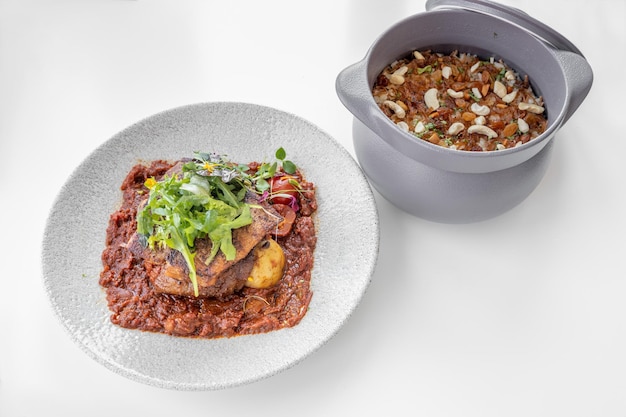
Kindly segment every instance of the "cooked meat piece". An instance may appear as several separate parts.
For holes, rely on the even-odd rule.
[[[175,175],[177,176],[182,173],[182,168],[184,164],[191,160],[192,159],[186,158],[182,159],[174,164],[170,169],[165,172],[164,177],[170,177]]]
[[[203,262],[196,262],[197,274],[205,276],[214,276],[218,275],[235,263],[247,256],[256,245],[269,234],[276,229],[277,225],[282,221],[282,217],[272,209],[268,208],[251,208],[252,224],[233,230],[232,234],[233,240],[233,244],[236,249],[236,255],[235,259],[231,261],[227,261],[224,255],[220,251],[211,262],[207,265]],[[203,260],[207,259],[211,250],[211,242],[207,240],[201,240],[196,243],[196,258]],[[186,265],[182,256],[177,251],[176,260],[172,260],[172,264],[179,264]]]
[[[251,207],[252,224],[233,230],[232,235],[236,253],[235,259],[228,261],[220,251],[209,264],[204,264],[211,252],[212,244],[209,239],[198,239],[195,243],[195,262],[199,293],[203,297],[220,297],[231,294],[243,288],[253,264],[254,258],[251,252],[256,245],[276,228],[282,217],[270,207],[259,208]],[[144,262],[151,283],[156,291],[175,295],[194,296],[193,287],[188,275],[189,271],[185,260],[181,253],[170,248],[150,250],[142,246],[137,235],[131,239],[128,245],[131,251]],[[253,195],[248,195],[245,200],[251,204],[257,198]]]
[[[218,297],[231,294],[240,290],[245,284],[254,263],[254,257],[251,251],[247,256],[218,275],[214,275],[210,279],[206,276],[198,274],[199,296],[204,297]],[[152,283],[154,288],[159,292],[177,295],[190,296],[194,295],[193,286],[188,276],[188,270],[186,266],[174,266],[170,263],[166,263],[159,273],[153,276]],[[169,250],[168,257],[178,252]]]

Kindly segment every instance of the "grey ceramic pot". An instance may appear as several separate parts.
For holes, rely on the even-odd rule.
[[[483,0],[428,0],[425,12],[414,15],[392,26],[375,41],[363,59],[342,71],[337,77],[336,88],[341,101],[354,116],[353,139],[357,159],[375,189],[393,204],[412,214],[429,220],[448,223],[467,223],[492,218],[518,205],[537,187],[545,173],[553,152],[555,134],[572,115],[585,98],[591,87],[593,78],[592,70],[580,51],[561,35],[521,11]],[[474,152],[454,150],[432,144],[401,130],[378,108],[370,91],[376,78],[386,65],[414,50],[423,49],[447,53],[455,50],[503,60],[522,75],[527,74],[536,94],[543,96],[549,125],[542,135],[517,148],[488,152]]]

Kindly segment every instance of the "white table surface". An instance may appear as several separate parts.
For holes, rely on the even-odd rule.
[[[552,164],[537,190],[517,208],[493,220],[475,225],[454,226],[432,223],[404,214],[376,194],[381,231],[378,263],[370,287],[353,316],[332,340],[294,367],[256,383],[219,391],[197,392],[168,391],[129,380],[98,364],[74,344],[54,315],[44,292],[39,254],[46,218],[58,191],[78,164],[101,143],[137,120],[179,105],[211,101],[241,101],[275,107],[298,115],[318,125],[352,153],[351,116],[335,96],[334,83],[337,72],[362,57],[377,35],[401,18],[425,10],[423,1],[341,0],[295,1],[107,0],[0,0],[0,254],[3,266],[0,281],[0,417],[56,414],[69,416],[184,415],[324,416],[329,415],[512,416],[626,416],[626,268],[624,264],[626,149],[624,54],[626,50],[626,1],[506,0],[564,33],[585,53],[595,72],[595,83],[588,98],[559,134]]]

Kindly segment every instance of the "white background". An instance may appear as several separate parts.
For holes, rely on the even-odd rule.
[[[338,140],[352,155],[351,116],[338,100],[334,88],[335,77],[343,68],[362,58],[374,39],[396,21],[425,9],[423,1],[343,0],[293,1],[109,0],[0,0],[0,348],[0,417],[59,414],[68,416],[181,415],[327,416],[336,415],[505,416],[626,416],[626,270],[624,263],[626,148],[625,87],[626,1],[505,0],[564,33],[584,52],[596,74],[590,96],[559,134],[553,160],[543,182],[524,203],[499,218],[475,225],[453,226],[427,222],[401,212],[376,194],[381,228],[379,262],[363,302],[340,332],[327,344],[293,368],[253,384],[220,391],[180,392],[155,388],[126,379],[98,364],[75,346],[54,315],[43,289],[39,254],[47,215],[61,186],[80,162],[96,147],[127,126],[156,112],[186,104],[211,101],[241,101],[275,107],[308,119]]]

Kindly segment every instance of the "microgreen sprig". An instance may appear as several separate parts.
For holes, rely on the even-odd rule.
[[[295,164],[292,161],[284,159],[286,158],[286,154],[285,149],[281,147],[276,151],[275,155],[276,159],[280,162],[284,171],[288,174],[293,174],[296,172],[297,168]]]

